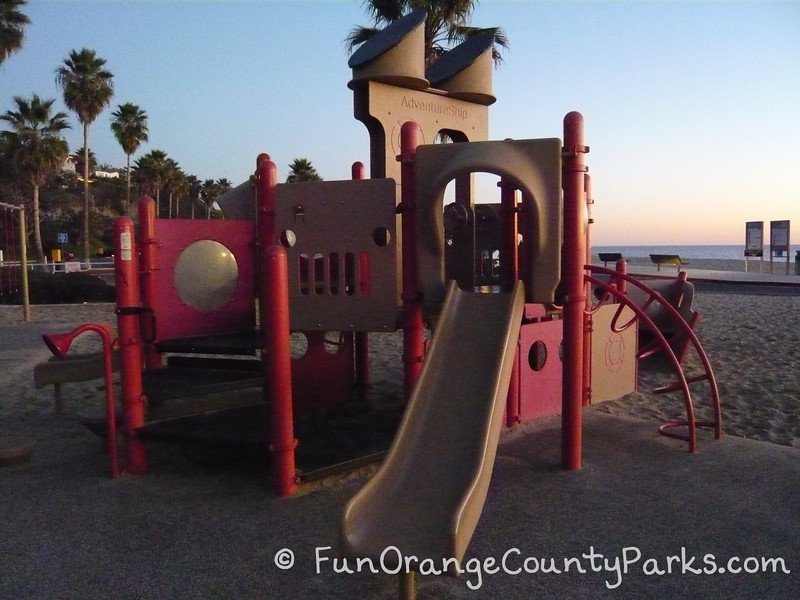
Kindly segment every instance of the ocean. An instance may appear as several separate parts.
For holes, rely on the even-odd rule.
[[[648,258],[650,254],[676,254],[685,259],[703,259],[744,260],[744,244],[739,245],[681,245],[655,246],[592,246],[592,252],[595,256],[598,252],[619,252],[626,258],[632,258],[637,257]],[[800,245],[791,245],[789,255],[790,262],[795,260],[796,252],[800,250]],[[769,245],[764,246],[764,260],[769,260]],[[779,260],[785,260],[784,256]]]

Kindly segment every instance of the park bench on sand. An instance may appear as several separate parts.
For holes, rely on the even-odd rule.
[[[598,253],[598,259],[604,263],[604,267],[607,267],[609,262],[614,263],[619,260],[623,259],[622,253],[604,253],[600,252],[602,253]]]
[[[657,270],[660,271],[661,265],[675,265],[679,271],[683,265],[689,265],[689,263],[681,259],[679,255],[667,254],[650,254],[651,261],[657,265]]]

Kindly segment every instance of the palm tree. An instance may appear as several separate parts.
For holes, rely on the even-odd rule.
[[[186,193],[188,197],[191,201],[190,206],[190,218],[195,219],[195,208],[197,203],[201,201],[201,196],[202,182],[194,175],[187,175],[187,181],[188,189]]]
[[[208,179],[203,182],[200,188],[200,196],[206,208],[206,219],[210,219],[214,201],[222,194],[232,188],[231,182],[225,178],[222,178],[217,180]]]
[[[97,169],[98,164],[95,153],[90,149],[88,149],[88,153],[83,147],[73,151],[73,156],[75,156],[76,164],[76,172],[83,173],[84,169],[84,161],[86,156],[88,156],[88,170],[91,178],[91,173]]]
[[[31,184],[33,191],[33,223],[35,251],[38,262],[45,263],[45,257],[42,243],[40,223],[39,190],[48,178],[59,172],[68,154],[68,145],[60,133],[70,127],[65,112],[50,113],[55,99],[44,100],[34,93],[30,100],[17,96],[13,98],[17,110],[9,110],[0,117],[10,125],[10,130],[1,132],[9,158],[16,172]]]
[[[173,201],[176,191],[180,184],[179,179],[183,174],[178,163],[173,158],[168,158],[165,163],[164,184],[166,186],[168,194],[168,218],[172,218],[173,212]]]
[[[289,166],[290,172],[285,182],[290,183],[306,181],[318,181],[322,180],[310,160],[303,158],[296,158]]]
[[[64,100],[67,106],[78,115],[79,120],[83,127],[84,149],[84,204],[83,227],[83,259],[88,260],[90,255],[89,222],[90,205],[89,200],[88,157],[88,127],[109,103],[113,94],[112,73],[104,68],[106,61],[96,56],[95,51],[85,48],[79,51],[72,50],[61,66],[56,71],[56,81],[63,89]]]
[[[155,196],[156,206],[156,216],[160,218],[160,196],[161,190],[165,184],[167,176],[169,158],[165,152],[160,150],[152,150],[135,161],[135,172],[136,178],[143,190]]]
[[[478,0],[365,0],[364,4],[371,16],[374,27],[355,26],[344,40],[349,52],[353,50],[389,24],[416,9],[424,9],[427,13],[425,25],[425,56],[426,66],[430,66],[451,47],[473,36],[489,31],[494,32],[493,58],[497,66],[503,61],[499,48],[508,49],[508,40],[501,27],[483,28],[470,27],[466,24]]]
[[[148,141],[148,117],[145,111],[133,103],[126,103],[118,106],[117,110],[112,113],[113,120],[111,128],[116,138],[126,155],[126,189],[125,212],[127,212],[130,205],[131,171],[130,163],[132,154],[137,150],[142,142]]]
[[[0,3],[0,65],[12,54],[21,49],[24,36],[24,26],[30,23],[30,19],[19,10],[25,4],[25,0],[3,0]]]
[[[185,198],[189,194],[191,187],[189,178],[182,170],[178,169],[170,180],[169,185],[171,190],[175,195],[175,217],[180,219],[180,202],[181,198]]]

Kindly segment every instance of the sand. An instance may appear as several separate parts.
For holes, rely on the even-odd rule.
[[[722,408],[724,433],[800,448],[800,297],[713,293],[700,291],[696,294],[694,305],[702,314],[695,330],[709,358],[718,384]],[[671,373],[664,364],[657,361],[648,361],[640,366],[639,391],[622,399],[603,403],[598,409],[612,413],[658,420],[682,417],[682,400],[679,394],[655,395],[647,392],[671,379]],[[709,416],[707,385],[700,383],[691,386],[699,416]],[[695,353],[687,354],[688,373],[700,372],[700,364]]]

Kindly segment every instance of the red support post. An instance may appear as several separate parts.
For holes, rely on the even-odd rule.
[[[266,248],[277,243],[277,233],[275,229],[275,200],[277,180],[277,167],[266,154],[260,154],[258,158],[258,165],[256,171],[256,196],[258,204],[257,225],[258,242],[261,248]]]
[[[369,363],[369,341],[367,332],[356,332],[354,349],[355,353],[355,376],[358,395],[359,399],[365,399],[370,384]],[[351,178],[354,180],[361,180],[365,179],[365,165],[361,162],[354,162],[351,168]]]
[[[260,312],[262,339],[262,366],[265,378],[266,399],[271,411],[271,440],[268,447],[272,453],[272,468],[274,491],[279,496],[287,496],[296,492],[295,458],[294,454],[297,442],[294,436],[293,421],[288,276],[287,255],[285,248],[273,245],[265,248],[260,258],[262,289],[260,300]]]
[[[626,261],[623,259],[618,259],[615,264],[616,270],[621,276],[614,279],[615,284],[618,290],[623,294],[627,293],[626,288],[627,290],[626,280],[624,276],[626,275]]]
[[[591,403],[592,392],[591,387],[591,335],[590,320],[585,318],[584,337],[583,370],[584,392],[583,390],[582,401],[583,406],[589,406]],[[591,192],[591,178],[588,173],[584,173],[584,196],[586,207],[586,211],[587,223],[585,235],[585,257],[584,262],[587,266],[591,264],[591,225],[593,221],[590,216],[591,212],[590,206],[593,202]],[[586,296],[585,305],[586,311],[590,311],[592,307],[591,298],[588,287],[584,283]]]
[[[126,472],[136,474],[146,473],[148,466],[145,446],[135,430],[144,425],[144,398],[142,386],[142,348],[140,328],[141,298],[139,288],[137,250],[131,218],[119,217],[114,222],[114,250],[116,301],[116,308],[118,323],[118,337],[120,348],[120,364],[121,400],[124,416],[124,434],[126,442]]]
[[[139,248],[139,273],[142,305],[151,308],[156,305],[153,278],[153,274],[158,268],[156,257],[156,234],[155,227],[156,213],[154,200],[148,196],[142,196],[138,203],[139,228],[137,241]],[[142,348],[145,369],[159,369],[162,365],[162,358],[154,344],[145,342]]]
[[[511,291],[518,278],[519,259],[518,228],[516,188],[508,182],[501,179],[498,185],[501,191],[501,210],[503,222],[503,231],[501,245],[500,263],[502,275],[501,280],[506,291]]]
[[[294,438],[293,422],[288,275],[288,262],[286,250],[276,244],[278,235],[275,229],[275,203],[277,179],[277,168],[268,155],[261,153],[257,158],[256,178],[258,255],[260,290],[259,297],[259,310],[262,338],[262,368],[265,379],[265,395],[271,411],[271,433],[268,447],[272,454],[272,473],[275,493],[280,496],[287,496],[296,492],[295,449],[298,441]]]
[[[416,226],[415,152],[420,140],[420,130],[418,125],[410,120],[401,126],[401,153],[399,157],[401,164],[401,203],[399,207],[402,217],[402,303],[404,383],[405,398],[409,399],[420,371],[424,355],[422,306],[417,273]]]
[[[564,315],[563,332],[563,348],[564,352],[563,371],[562,422],[562,467],[569,470],[581,469],[582,400],[584,395],[584,381],[583,364],[585,348],[584,343],[586,288],[584,273],[586,253],[586,229],[588,222],[584,197],[584,174],[587,170],[583,161],[583,154],[589,151],[583,144],[583,116],[577,112],[571,112],[564,117],[563,186],[563,213],[564,233],[562,251],[562,276]]]
[[[517,197],[517,189],[507,181],[501,180],[497,183],[500,189],[501,211],[503,221],[500,254],[501,281],[504,290],[511,291],[518,278],[519,270],[519,246],[518,239],[519,235]],[[513,366],[507,401],[507,425],[512,426],[520,423],[520,382],[519,345]]]

